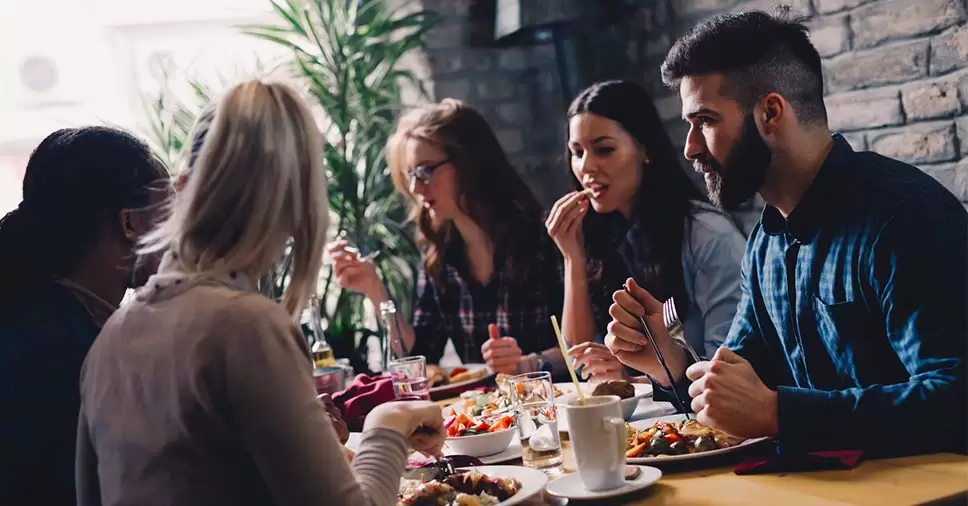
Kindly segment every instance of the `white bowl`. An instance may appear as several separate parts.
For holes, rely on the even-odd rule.
[[[620,404],[624,419],[627,421],[631,419],[641,399],[651,394],[652,390],[651,385],[634,383],[635,393],[633,397],[621,400]],[[565,406],[577,398],[577,393],[572,392],[564,395],[556,399],[556,404],[567,409]]]
[[[450,437],[446,438],[446,445],[456,453],[468,455],[474,457],[483,457],[497,454],[506,450],[510,445],[517,432],[514,426],[494,432],[464,436]]]

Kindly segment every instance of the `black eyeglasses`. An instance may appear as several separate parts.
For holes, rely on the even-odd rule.
[[[416,179],[425,184],[430,184],[432,176],[435,170],[444,165],[450,162],[450,158],[445,158],[445,159],[435,163],[419,165],[406,173],[410,185],[412,185]]]

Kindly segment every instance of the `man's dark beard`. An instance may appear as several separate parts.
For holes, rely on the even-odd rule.
[[[716,159],[707,154],[695,162],[697,170],[703,167],[713,169],[707,179],[707,189],[711,202],[725,210],[734,210],[753,196],[764,184],[771,160],[771,152],[757,130],[752,114],[748,114],[744,121],[743,130],[739,139],[727,156],[724,164],[720,164]]]

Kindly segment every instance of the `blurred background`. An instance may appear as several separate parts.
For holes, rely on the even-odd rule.
[[[416,252],[400,203],[391,188],[380,150],[399,111],[410,104],[449,97],[464,99],[485,112],[505,148],[542,203],[548,207],[568,187],[562,162],[565,106],[581,88],[598,80],[620,78],[634,80],[649,89],[675,143],[681,146],[686,133],[678,97],[661,86],[658,67],[675,38],[703,18],[724,12],[775,7],[772,0],[229,0],[0,0],[0,187],[0,215],[18,205],[24,167],[34,145],[57,128],[90,124],[121,125],[149,141],[159,158],[175,172],[182,141],[200,107],[232,82],[265,74],[293,79],[311,96],[329,143],[326,154],[336,234],[343,232],[365,252],[381,250],[378,265],[402,311],[409,314]],[[968,0],[786,0],[792,14],[805,17],[824,63],[829,121],[833,130],[844,134],[856,149],[874,151],[915,164],[939,180],[968,203]],[[359,355],[353,349],[379,333],[372,311],[362,300],[333,286],[328,272],[320,285],[323,324],[338,356]],[[735,217],[747,232],[758,217],[759,203],[753,200]],[[269,279],[266,286],[282,287],[284,279]]]
[[[2,88],[0,95],[0,136],[0,214],[14,208],[20,200],[20,181],[29,154],[39,141],[57,128],[90,124],[114,124],[142,133],[147,127],[143,100],[158,94],[164,85],[163,68],[178,69],[211,82],[219,73],[245,75],[259,59],[269,60],[282,54],[273,46],[241,34],[234,25],[270,19],[272,10],[267,0],[168,0],[161,2],[142,0],[51,0],[47,1],[3,0],[0,5],[0,81]]]

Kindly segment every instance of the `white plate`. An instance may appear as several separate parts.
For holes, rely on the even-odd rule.
[[[643,489],[657,482],[662,476],[662,471],[654,467],[642,466],[634,466],[642,470],[636,480],[627,480],[621,487],[610,490],[594,492],[586,490],[579,474],[575,473],[560,477],[552,481],[547,485],[546,489],[549,494],[558,497],[580,500],[602,499],[620,496]]]
[[[523,451],[518,437],[514,437],[508,448],[502,452],[497,454],[479,458],[477,459],[487,465],[495,464],[509,461],[521,458]],[[345,446],[356,453],[359,449],[361,433],[356,432],[352,432]],[[443,452],[446,455],[452,455],[457,453],[445,445]]]
[[[545,488],[548,482],[548,476],[541,471],[534,469],[521,466],[480,466],[468,468],[460,468],[459,471],[464,471],[475,470],[488,475],[497,477],[517,479],[521,484],[521,488],[516,494],[505,501],[499,503],[499,506],[510,506],[522,503],[534,496],[541,493]]]
[[[631,420],[641,400],[652,395],[652,385],[648,384],[633,384],[635,395],[629,398],[623,399],[620,402],[622,414],[626,421]],[[570,390],[561,397],[556,397],[555,403],[562,407],[578,398],[573,385],[569,383]],[[582,390],[585,395],[589,395],[595,388],[591,385],[583,385]],[[564,392],[562,387],[558,388]]]
[[[748,439],[741,443],[731,447],[696,453],[680,455],[668,455],[628,458],[627,462],[631,464],[653,464],[707,458],[734,452],[769,439],[765,437],[760,438]],[[630,423],[631,427],[641,430],[649,427],[658,422],[677,422],[686,419],[685,415],[681,414],[665,416]]]
[[[464,368],[470,371],[481,369],[487,369],[487,374],[484,376],[460,382],[437,386],[429,389],[429,393],[434,397],[439,399],[444,398],[450,395],[458,395],[464,390],[479,384],[485,383],[490,379],[494,377],[495,373],[485,364],[466,364],[460,366],[440,368],[446,373],[456,368]]]
[[[560,404],[559,399],[566,399],[571,395],[576,393],[573,382],[560,382],[553,385],[562,392],[563,396],[556,396],[556,403]],[[650,397],[653,393],[653,389],[651,383],[632,383],[635,390],[635,397],[639,398]],[[581,382],[582,392],[589,396],[595,387],[595,382]]]
[[[650,398],[645,398],[639,400],[633,414],[628,421],[632,424],[632,421],[650,419],[675,413],[676,409],[671,403],[662,401],[656,401]],[[568,425],[564,410],[559,405],[558,418],[558,426],[559,432],[568,432]]]

